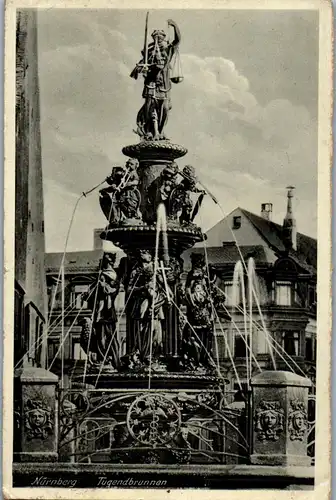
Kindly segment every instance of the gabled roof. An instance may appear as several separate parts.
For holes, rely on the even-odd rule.
[[[275,252],[280,254],[286,250],[283,240],[282,226],[250,212],[244,209],[240,209],[242,212],[250,221],[263,238]],[[316,272],[317,266],[317,240],[302,234],[303,233],[297,233],[297,250],[291,250],[289,253],[292,258],[300,265],[304,266],[307,270]]]
[[[86,271],[91,272],[99,267],[103,252],[102,248],[97,250],[80,251],[72,252],[67,252],[64,257],[64,267],[65,271],[70,273]],[[61,252],[45,253],[45,264],[46,272],[52,274],[56,272],[58,273],[62,263],[63,253]],[[116,251],[118,261],[122,255],[124,255],[122,251]]]
[[[87,251],[67,252],[64,257],[64,265],[65,269],[71,268],[75,268],[90,267],[98,266],[102,255],[102,250],[93,250],[91,251]],[[45,253],[45,265],[47,272],[53,270],[58,269],[61,265],[63,256],[63,252],[55,252],[51,253]]]
[[[210,264],[215,265],[235,264],[242,256],[244,260],[252,256],[257,264],[267,264],[268,260],[265,252],[265,248],[261,245],[253,245],[239,246],[239,251],[234,242],[220,247],[206,247],[206,252],[207,258]],[[190,267],[190,253],[205,253],[204,248],[198,247],[187,250],[183,253],[183,257],[186,267]]]

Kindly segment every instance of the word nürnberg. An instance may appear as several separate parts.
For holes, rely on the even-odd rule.
[[[32,482],[31,486],[52,487],[58,487],[73,488],[75,487],[77,483],[77,479],[64,479],[60,478],[54,479],[43,476],[39,477],[36,477],[34,481]]]
[[[138,487],[140,486],[145,487],[162,487],[166,486],[167,482],[166,480],[138,480],[130,478],[124,479],[118,479],[112,480],[100,475],[98,479],[97,487],[105,487],[109,488],[114,487],[121,487],[125,486]]]

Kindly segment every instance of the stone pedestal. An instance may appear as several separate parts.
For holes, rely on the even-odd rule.
[[[14,449],[15,450],[14,457],[14,461],[45,462],[56,461],[58,458],[57,448],[58,444],[58,411],[57,396],[56,392],[58,384],[58,377],[54,374],[41,368],[29,367],[25,367],[15,372],[14,390],[15,410],[17,424]]]
[[[263,465],[284,465],[309,466],[311,459],[307,455],[307,446],[308,424],[307,420],[308,400],[308,390],[311,385],[310,380],[290,372],[280,371],[267,371],[256,376],[251,380],[253,395],[253,430],[251,463]]]

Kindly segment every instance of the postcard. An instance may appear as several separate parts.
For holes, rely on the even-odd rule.
[[[3,497],[12,499],[209,498],[329,498],[331,485],[331,175],[332,153],[332,4],[326,1],[230,0],[226,1],[148,2],[9,0],[6,5],[5,75],[4,278]]]

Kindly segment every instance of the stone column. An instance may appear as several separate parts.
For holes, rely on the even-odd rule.
[[[42,368],[30,367],[23,367],[15,372],[14,391],[15,393],[14,398],[17,403],[15,410],[17,417],[17,424],[15,440],[15,452],[14,457],[15,461],[44,462],[57,461],[58,457],[58,406],[57,397],[58,377],[54,374]]]
[[[263,465],[291,465],[306,466],[310,465],[311,459],[307,455],[308,424],[307,420],[308,400],[308,390],[311,385],[310,380],[290,372],[280,371],[266,371],[253,378],[251,382],[252,386],[253,426],[251,463]]]
[[[150,265],[142,262],[138,250],[147,250],[151,255],[153,263],[158,236],[158,260],[163,262],[165,270],[165,278],[172,294],[172,300],[170,304],[165,301],[160,312],[160,318],[156,318],[156,323],[160,322],[162,329],[162,353],[157,355],[157,363],[152,370],[160,372],[165,371],[175,372],[181,370],[181,350],[182,336],[180,330],[180,316],[178,310],[180,306],[179,282],[183,267],[182,253],[196,243],[202,241],[204,237],[202,230],[193,223],[181,223],[178,216],[178,211],[173,213],[170,205],[172,193],[180,185],[182,200],[184,190],[187,194],[189,188],[181,186],[182,179],[185,179],[175,161],[185,155],[187,151],[184,147],[164,140],[160,141],[144,141],[124,147],[122,151],[127,157],[137,159],[139,163],[137,171],[139,179],[138,189],[141,201],[140,206],[142,220],[138,220],[136,224],[131,219],[111,226],[102,233],[101,237],[112,242],[126,253],[131,272],[138,273],[137,287],[141,282],[145,290],[150,283]],[[127,354],[134,358],[134,348],[141,350],[137,345],[143,334],[139,333],[140,319],[133,317],[134,311],[133,306],[134,294],[126,307],[127,325],[126,329],[127,347]],[[159,228],[160,232],[157,236],[157,210],[160,204],[164,206],[166,218],[163,213]],[[140,364],[146,364],[147,360],[138,362],[136,358],[129,363],[138,370]],[[127,290],[129,286],[130,273],[126,272],[124,282]],[[148,314],[142,323],[148,322]],[[148,350],[148,341],[143,352]],[[192,176],[194,183],[198,180]],[[145,272],[146,266],[149,272]],[[148,357],[142,353],[142,357]]]

